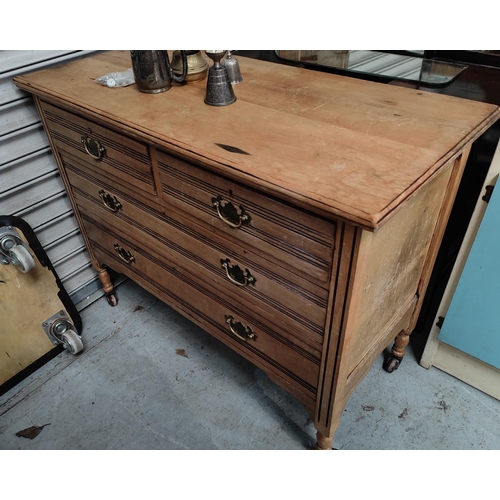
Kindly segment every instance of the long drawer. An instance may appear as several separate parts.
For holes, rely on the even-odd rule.
[[[111,181],[138,188],[146,192],[154,194],[155,190],[152,165],[148,147],[144,144],[129,137],[101,126],[89,120],[41,101],[41,109],[50,135],[59,152],[67,152],[82,161],[89,170],[107,178]]]
[[[246,246],[250,245],[278,264],[290,266],[297,273],[327,288],[330,275],[335,233],[334,223],[270,197],[161,151],[157,151],[158,164],[164,199],[169,203],[186,211]]]
[[[259,314],[260,319],[284,332],[287,337],[316,357],[320,357],[326,313],[327,291],[292,273],[287,273],[232,242],[216,238],[210,228],[193,223],[172,207],[168,211],[163,207],[152,204],[147,205],[114,187],[79,169],[74,161],[65,158],[65,166],[79,210],[107,227],[136,240],[161,256],[211,281],[213,286],[228,294],[245,309]]]
[[[319,374],[319,362],[307,352],[264,324],[257,318],[240,309],[231,298],[212,288],[209,283],[201,282],[188,272],[170,264],[145,248],[140,241],[130,239],[102,225],[85,214],[81,215],[93,249],[100,261],[133,279],[157,295],[170,305],[181,311],[205,329],[259,366],[276,374],[286,380],[311,399],[315,398]]]

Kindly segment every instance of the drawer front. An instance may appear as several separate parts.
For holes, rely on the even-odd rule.
[[[67,174],[72,186],[73,194],[80,210],[110,228],[133,239],[138,240],[161,258],[165,258],[213,282],[213,286],[233,297],[245,310],[258,311],[260,317],[269,324],[274,324],[296,343],[319,358],[326,316],[327,292],[320,287],[314,287],[306,280],[301,279],[291,273],[284,275],[277,274],[273,265],[226,241],[214,239],[212,230],[190,222],[174,209],[167,212],[159,206],[148,206],[107,184],[102,182],[66,163]]]
[[[49,134],[59,152],[66,152],[79,159],[90,170],[115,182],[141,189],[149,193],[155,193],[152,166],[148,147],[144,144],[119,133],[115,132],[84,118],[41,101],[41,108]]]
[[[310,398],[315,397],[319,374],[319,361],[308,353],[250,315],[240,309],[229,297],[212,288],[208,283],[200,283],[188,272],[159,259],[142,246],[141,242],[126,238],[82,214],[85,228],[95,253],[102,262],[114,269],[130,277],[158,296],[168,304],[179,310],[205,329],[254,363],[263,368],[272,371],[298,388]]]
[[[204,221],[231,238],[251,246],[279,265],[285,263],[307,279],[311,279],[327,286],[330,274],[336,224],[309,213],[291,206],[213,173],[160,151],[156,151],[164,199],[168,202]]]

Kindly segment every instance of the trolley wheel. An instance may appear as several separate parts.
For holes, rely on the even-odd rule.
[[[12,260],[12,264],[20,269],[21,272],[26,273],[30,271],[35,266],[35,262],[32,256],[28,250],[22,245],[14,245],[9,251],[9,255]]]
[[[77,354],[83,350],[83,343],[80,336],[76,332],[72,330],[68,330],[62,334],[61,338],[63,346],[66,350],[72,354]]]

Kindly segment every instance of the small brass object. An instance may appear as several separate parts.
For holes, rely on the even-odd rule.
[[[233,228],[239,228],[243,224],[248,224],[251,220],[250,215],[246,213],[245,209],[241,205],[239,208],[241,212],[240,215],[237,210],[231,202],[228,202],[224,205],[222,205],[222,198],[220,195],[212,198],[212,202],[213,206],[217,211],[219,218],[228,225]]]
[[[135,258],[131,252],[122,247],[117,243],[114,243],[114,248],[121,260],[122,260],[128,264],[130,264],[135,261]]]
[[[199,82],[205,79],[207,75],[209,66],[207,61],[204,58],[200,50],[186,50],[187,62],[187,73],[184,82],[190,84]],[[177,50],[173,52],[171,66],[175,74],[178,75],[182,74],[182,60],[180,51]]]
[[[103,159],[106,153],[106,148],[98,140],[91,137],[85,134],[81,136],[81,141],[85,149],[86,153],[94,159],[99,161]]]
[[[255,279],[247,268],[244,272],[238,265],[231,266],[230,259],[225,260],[221,259],[221,266],[226,272],[226,276],[232,283],[237,285],[241,287],[244,287],[250,284],[255,284]]]
[[[249,326],[245,327],[241,322],[235,321],[233,315],[225,315],[225,320],[228,325],[230,330],[235,336],[244,341],[253,340],[257,340],[257,336]]]
[[[115,196],[111,196],[108,192],[107,194],[102,188],[99,192],[99,196],[101,199],[105,207],[112,212],[116,213],[116,212],[122,208],[122,205]]]

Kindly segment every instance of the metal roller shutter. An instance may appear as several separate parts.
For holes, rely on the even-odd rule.
[[[51,51],[5,50],[0,52],[0,214],[5,215],[15,215],[23,218],[34,230],[73,301],[77,304],[100,288],[96,273],[92,267],[55,162],[32,99],[30,95],[18,89],[12,81],[14,76],[73,59],[83,57],[97,51]]]

